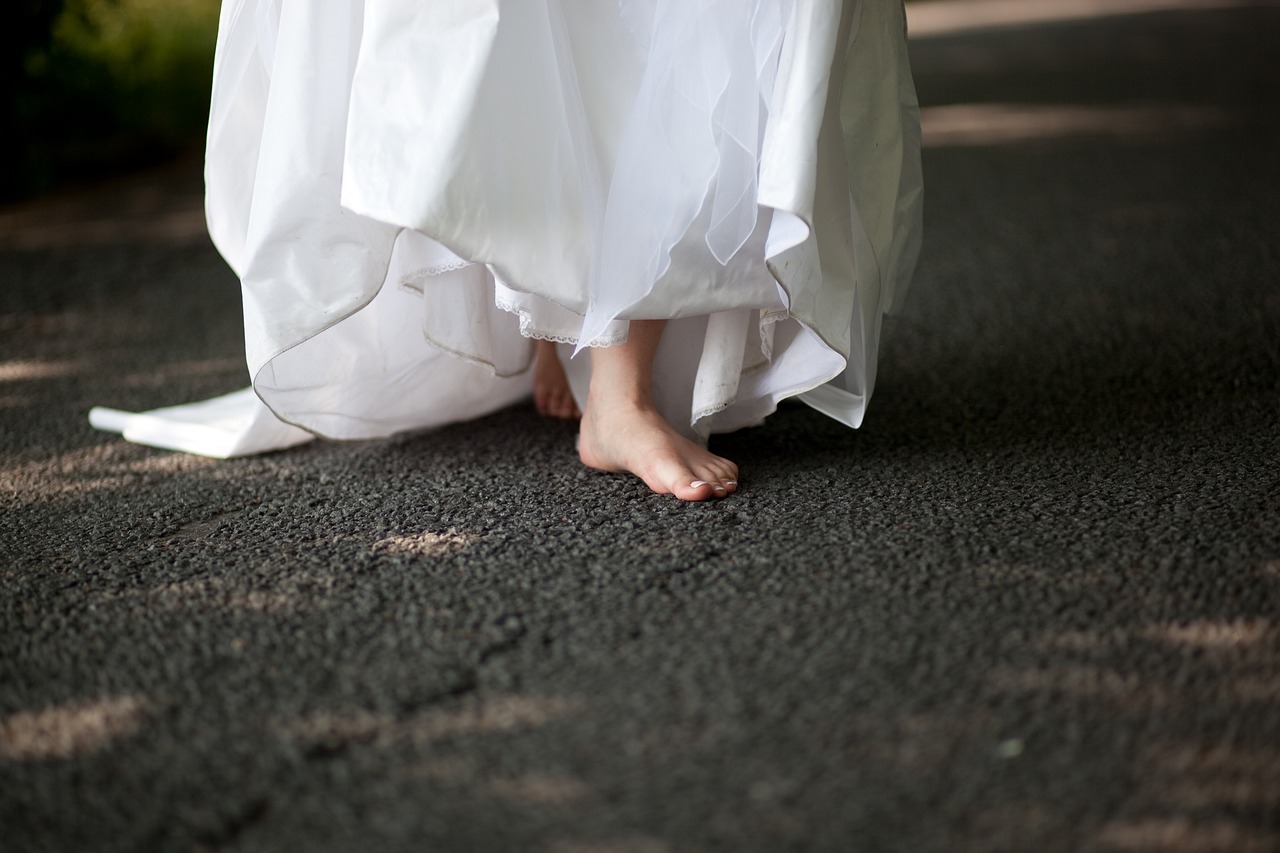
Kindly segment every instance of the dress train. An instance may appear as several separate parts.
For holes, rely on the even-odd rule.
[[[881,317],[900,302],[920,248],[919,117],[907,57],[901,0],[483,0],[347,0],[320,8],[301,0],[227,0],[222,9],[206,162],[207,208],[211,237],[243,283],[247,356],[254,391],[135,415],[97,409],[90,422],[144,443],[224,458],[291,446],[315,435],[346,439],[374,437],[479,417],[528,395],[532,338],[556,340],[578,403],[585,401],[590,359],[574,351],[624,341],[629,319],[669,319],[654,365],[656,405],[672,425],[695,439],[757,423],[793,395],[850,426],[859,426],[873,385]]]

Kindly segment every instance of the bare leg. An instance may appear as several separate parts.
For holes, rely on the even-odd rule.
[[[535,406],[539,413],[546,416],[569,420],[578,419],[580,415],[562,366],[556,352],[556,346],[553,342],[544,340],[535,340],[535,362],[533,382]]]
[[[580,429],[579,455],[585,465],[599,470],[634,473],[656,493],[670,493],[684,500],[696,501],[725,496],[737,489],[738,467],[679,434],[658,414],[651,399],[651,377],[653,360],[666,320],[631,321],[628,342],[620,346],[592,349],[592,379]]]

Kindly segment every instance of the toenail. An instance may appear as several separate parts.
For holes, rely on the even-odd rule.
[[[697,489],[704,485],[708,485],[707,481],[697,480],[690,483],[690,488]]]
[[[727,480],[723,482],[725,486],[735,486],[739,483],[735,480]]]

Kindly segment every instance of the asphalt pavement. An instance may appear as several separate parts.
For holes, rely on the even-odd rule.
[[[888,322],[878,388],[863,429],[851,431],[802,406],[785,406],[763,426],[715,439],[713,447],[741,463],[744,488],[730,499],[694,506],[649,493],[633,478],[585,472],[574,457],[573,428],[518,406],[477,422],[370,443],[323,443],[245,460],[213,461],[131,445],[87,426],[91,405],[137,410],[207,397],[245,385],[237,283],[202,234],[198,160],[0,210],[0,849],[7,851],[549,851],[555,853],[693,853],[697,851],[1142,851],[1247,853],[1280,850],[1280,61],[1280,6],[1268,1],[954,2],[915,9],[913,55],[926,128],[927,249],[904,314]]]

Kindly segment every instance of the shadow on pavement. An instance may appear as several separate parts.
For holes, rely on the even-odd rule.
[[[786,406],[764,426],[715,439],[744,468],[744,491],[726,502],[687,507],[577,465],[571,428],[520,406],[477,422],[378,442],[315,445],[252,459],[216,462],[136,447],[88,429],[84,413],[95,403],[138,409],[210,396],[244,384],[236,282],[198,231],[198,166],[148,179],[176,194],[117,185],[0,214],[0,822],[11,850],[290,849],[665,851],[736,849],[1262,851],[1279,847],[1280,557],[1280,304],[1277,248],[1277,9],[1259,4],[1215,10],[1198,8],[922,36],[913,47],[927,127],[928,247],[906,314],[890,323],[877,395],[864,428],[854,433],[801,406]]]

